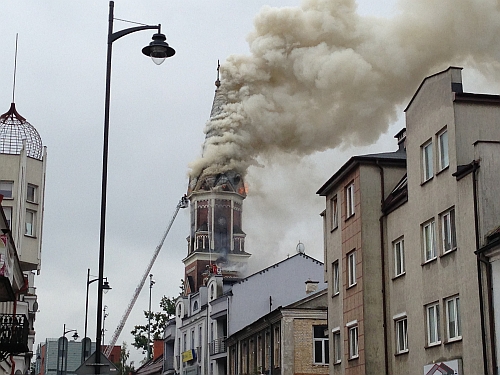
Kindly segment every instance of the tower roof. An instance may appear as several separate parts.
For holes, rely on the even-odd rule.
[[[20,154],[23,146],[23,141],[26,141],[26,148],[27,156],[41,160],[42,158],[42,141],[40,136],[36,129],[23,117],[18,113],[15,107],[15,103],[11,103],[9,111],[0,116],[0,153],[5,154]]]

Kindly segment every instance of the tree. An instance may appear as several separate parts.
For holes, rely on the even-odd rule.
[[[123,342],[121,346],[120,357],[119,363],[114,364],[118,367],[118,375],[127,375],[132,371],[134,370],[132,365],[131,364],[127,364],[127,362],[130,356],[130,351],[128,350],[127,343]]]
[[[151,311],[151,340],[160,339],[162,334],[169,319],[175,315],[175,299],[170,297],[163,296],[161,299],[159,304],[161,311],[155,313]],[[147,353],[148,343],[148,330],[149,326],[147,322],[145,325],[136,325],[131,332],[134,337],[134,341],[132,344],[136,349],[141,349],[143,354]],[[144,311],[145,317],[148,322],[149,315],[149,311]]]

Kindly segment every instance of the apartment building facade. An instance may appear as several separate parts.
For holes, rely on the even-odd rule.
[[[495,256],[481,260],[479,255],[494,251],[488,243],[487,233],[493,233],[498,224],[499,211],[494,197],[498,195],[498,173],[492,173],[496,164],[494,155],[500,139],[500,96],[463,93],[460,68],[452,68],[425,78],[406,108],[406,129],[398,134],[399,150],[394,153],[359,156],[352,157],[318,192],[327,202],[324,214],[326,276],[329,282],[329,327],[332,340],[341,344],[330,348],[331,374],[369,374],[438,373],[446,368],[459,374],[496,373],[494,299],[488,291],[494,287],[490,261],[496,260]]]

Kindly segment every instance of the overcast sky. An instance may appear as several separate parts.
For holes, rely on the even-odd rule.
[[[224,62],[230,55],[250,53],[246,38],[253,29],[253,19],[263,5],[299,7],[300,0],[215,0],[205,1],[115,0],[115,17],[147,24],[161,24],[168,42],[177,54],[157,67],[140,50],[151,41],[152,32],[144,31],[126,36],[113,44],[107,226],[105,273],[113,289],[103,297],[109,315],[105,321],[105,343],[116,328],[180,198],[187,190],[188,163],[199,157],[204,137],[203,131],[210,114],[215,87],[217,60]],[[48,154],[41,273],[36,278],[39,309],[35,326],[37,343],[62,335],[63,324],[83,335],[87,268],[97,276],[99,236],[101,164],[108,1],[58,1],[2,0],[0,7],[0,112],[7,112],[11,103],[16,32],[19,36],[15,99],[17,110],[39,131]],[[307,254],[323,261],[322,222],[319,215],[326,203],[314,193],[352,154],[396,150],[395,134],[404,126],[402,106],[375,144],[362,147],[346,146],[300,158],[282,154],[260,168],[250,168],[247,178],[250,193],[245,201],[243,230],[247,233],[247,251],[252,253],[250,268],[255,271],[294,254],[298,241],[304,242]],[[177,296],[184,269],[181,261],[187,255],[188,211],[183,209],[179,214],[152,270],[156,283],[152,289],[154,311],[163,295]],[[363,0],[358,2],[360,16],[386,17],[389,22],[398,14],[394,1]],[[148,308],[148,291],[145,287],[117,343],[131,343],[133,325],[146,323],[142,312]],[[465,91],[500,92],[498,84],[470,69],[463,72]],[[97,287],[90,284],[89,336],[95,339],[95,327]],[[132,26],[115,20],[115,30]],[[136,364],[143,356],[131,349]],[[413,81],[413,91],[424,76]],[[450,61],[443,69],[461,61]]]

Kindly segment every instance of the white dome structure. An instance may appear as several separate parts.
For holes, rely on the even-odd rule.
[[[27,156],[36,159],[41,160],[43,147],[41,138],[37,130],[18,113],[15,108],[15,103],[11,103],[11,107],[9,111],[0,116],[0,153],[5,154],[20,154],[23,146],[23,141],[26,141],[26,150]]]

